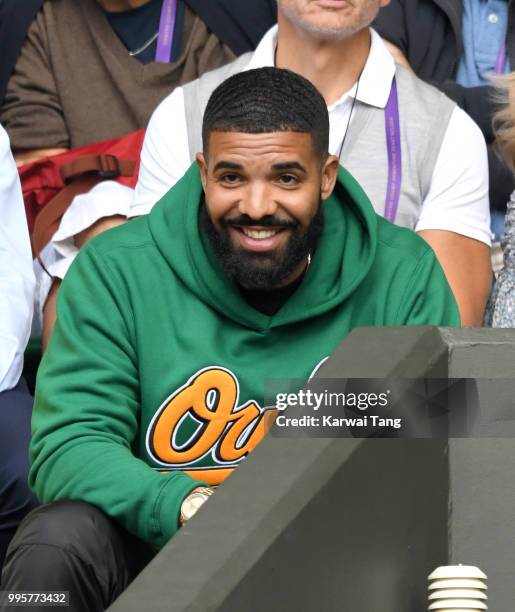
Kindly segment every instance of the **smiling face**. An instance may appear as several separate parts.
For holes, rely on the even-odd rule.
[[[323,39],[344,39],[369,26],[376,16],[380,8],[387,5],[391,0],[278,0],[279,19],[285,18],[296,27]]]
[[[277,132],[258,134],[214,131],[210,134],[207,155],[198,154],[197,159],[205,192],[206,212],[202,224],[222,262],[225,270],[234,280],[246,288],[269,289],[289,284],[301,275],[307,264],[308,255],[314,250],[322,225],[320,202],[332,194],[338,170],[338,160],[333,156],[321,159],[321,155],[314,149],[311,135],[297,132]]]

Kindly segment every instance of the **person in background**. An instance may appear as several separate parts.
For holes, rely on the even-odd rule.
[[[364,191],[329,151],[329,118],[324,100],[312,84],[291,71],[263,68],[234,75],[213,92],[204,116],[202,132],[203,146],[191,168],[150,213],[99,236],[82,249],[62,284],[56,327],[38,375],[31,447],[31,483],[45,504],[26,518],[10,546],[2,578],[4,591],[68,590],[74,611],[95,612],[106,609],[141,569],[213,493],[211,486],[222,483],[263,439],[275,411],[265,403],[265,380],[284,377],[306,380],[354,327],[384,325],[459,325],[459,313],[452,293],[432,249],[412,231],[393,225],[375,213]]]
[[[10,151],[8,135],[0,125],[0,569],[3,562],[8,545],[19,523],[26,513],[38,504],[28,486],[28,446],[30,438],[30,425],[33,400],[21,375],[23,366],[23,356],[31,330],[35,282],[28,231],[18,174]]]
[[[481,129],[488,146],[490,201],[492,217],[492,230],[497,241],[502,236],[506,204],[515,186],[513,174],[499,158],[495,151],[492,119],[497,107],[492,84],[489,77],[494,74],[503,74],[515,67],[515,17],[513,0],[392,0],[388,7],[381,11],[374,22],[374,28],[389,42],[388,46],[397,62],[413,70],[416,75],[438,87],[470,115]]]
[[[245,3],[248,8],[237,11],[233,27],[228,17],[224,24],[219,14],[228,0],[208,3],[215,5],[208,10],[196,6],[203,4],[192,0],[83,0],[76,2],[65,0],[39,2],[40,7],[29,28],[15,64],[12,68],[1,105],[1,119],[10,137],[17,163],[33,160],[49,154],[120,136],[145,127],[152,112],[160,101],[178,85],[193,80],[205,72],[233,60],[237,53],[251,49],[252,40],[243,41],[237,25],[246,17],[258,31],[274,20],[274,13],[268,0]],[[219,34],[215,34],[206,22],[218,28]],[[20,10],[17,1],[14,13]],[[224,39],[231,41],[231,48]]]
[[[326,99],[331,122],[330,150],[355,177],[368,194],[377,212],[398,224],[417,231],[433,248],[446,274],[458,302],[463,325],[481,326],[491,283],[490,244],[490,222],[488,198],[488,172],[485,141],[479,129],[466,113],[437,91],[394,62],[379,36],[369,26],[389,0],[356,0],[351,4],[342,0],[325,4],[306,0],[278,0],[278,24],[265,35],[254,53],[243,56],[230,65],[176,90],[164,100],[152,115],[142,151],[140,172],[130,216],[145,214],[183,174],[200,148],[200,127],[203,108],[211,90],[231,72],[274,65],[295,71],[312,81]]]
[[[493,327],[510,328],[515,328],[515,190],[508,201],[505,220],[505,232],[501,240],[501,244],[503,255],[503,266],[497,276],[487,308],[485,319],[485,325]],[[494,116],[493,126],[496,137],[496,142],[511,170],[515,170],[515,71],[508,76],[498,79],[496,84],[499,88],[500,96],[503,106]]]
[[[23,6],[16,0],[8,0],[0,15],[0,48],[2,60],[0,83],[7,82],[0,113],[0,118],[9,134],[16,162],[22,164],[88,144],[121,136],[146,126],[152,112],[161,100],[176,87],[234,59],[236,55],[253,48],[260,36],[275,20],[274,0],[221,0],[205,2],[198,0],[55,0],[38,1],[30,0]],[[62,262],[64,255],[79,248],[93,236],[125,221],[132,194],[129,190],[117,189],[117,184],[111,181],[98,186],[73,204],[67,219],[67,232],[61,231],[59,244],[54,244],[43,253],[44,264],[54,281],[41,272],[38,293],[39,309],[47,309],[46,321],[53,324],[58,287],[66,269]],[[49,333],[46,325],[43,329],[44,345]],[[28,31],[25,36],[22,29],[29,24]]]

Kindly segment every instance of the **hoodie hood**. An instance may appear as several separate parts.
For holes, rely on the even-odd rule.
[[[348,299],[367,275],[374,261],[377,245],[377,216],[366,194],[349,173],[341,167],[333,194],[322,203],[325,220],[323,232],[301,285],[276,314],[270,317],[257,311],[245,302],[236,286],[225,274],[206,240],[200,235],[198,215],[203,193],[198,167],[194,163],[184,176],[153,209],[149,217],[149,228],[157,247],[175,275],[201,300],[224,316],[252,329],[262,330],[303,321],[326,313]]]

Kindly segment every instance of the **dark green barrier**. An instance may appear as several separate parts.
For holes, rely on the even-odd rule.
[[[490,610],[511,611],[515,597],[515,492],[515,439],[428,440],[282,439],[269,436],[186,527],[181,530],[109,610],[122,611],[285,611],[414,612],[425,609],[426,575],[438,565],[451,563],[478,564],[489,576]],[[318,373],[323,378],[353,377],[504,378],[515,376],[515,330],[440,330],[433,328],[356,329]],[[494,396],[482,394],[480,427],[488,427],[488,418],[496,419]]]

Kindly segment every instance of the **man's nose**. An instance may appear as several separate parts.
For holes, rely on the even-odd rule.
[[[260,219],[267,215],[274,215],[277,210],[277,204],[273,197],[272,190],[266,185],[260,183],[249,186],[242,198],[239,207],[240,213],[248,215],[251,219]]]

